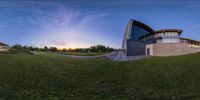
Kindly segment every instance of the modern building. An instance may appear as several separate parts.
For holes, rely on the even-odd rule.
[[[153,30],[152,28],[145,24],[141,22],[134,20],[131,19],[128,23],[127,27],[126,28],[123,40],[122,47],[123,52],[128,56],[145,55],[158,56],[162,56],[181,55],[191,53],[200,52],[200,42],[198,41],[186,38],[182,38],[181,35],[181,34],[183,31],[179,29],[171,29]]]
[[[0,52],[3,51],[4,51],[8,50],[9,46],[10,45],[5,44],[0,42]]]

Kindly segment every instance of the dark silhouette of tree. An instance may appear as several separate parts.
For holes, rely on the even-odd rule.
[[[46,46],[44,46],[43,50],[46,51],[48,51],[48,47]]]
[[[58,49],[55,47],[51,47],[50,46],[49,51],[56,52]]]
[[[97,45],[95,46],[91,46],[90,48],[91,52],[103,52],[110,51],[106,49],[108,49],[106,46],[102,45]]]
[[[67,49],[65,47],[63,50],[62,48],[62,52],[67,52]]]
[[[23,47],[19,44],[16,44],[10,48],[14,49],[23,49]]]
[[[117,50],[108,46],[107,47],[103,45],[98,45],[92,46],[89,48],[79,48],[73,49],[69,48],[68,50],[66,49],[59,50],[55,47],[51,47],[49,48],[46,46],[43,47],[45,48],[41,48],[32,46],[25,45],[23,46],[19,44],[17,44],[13,46],[12,45],[11,49],[26,50],[31,51],[44,51],[59,52],[57,51],[62,52],[74,52],[87,53],[94,52],[92,53],[97,52],[111,52],[115,50]]]

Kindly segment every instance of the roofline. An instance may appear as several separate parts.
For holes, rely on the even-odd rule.
[[[161,29],[163,30],[158,30],[156,31],[152,34],[147,34],[143,36],[139,37],[142,38],[148,36],[154,35],[159,33],[170,32],[178,32],[180,36],[181,34],[183,31],[184,30],[176,29]]]
[[[0,46],[10,46],[4,43],[0,42]]]
[[[200,41],[195,40],[187,38],[181,37],[180,36],[180,40],[187,40],[196,42],[200,43]]]
[[[129,24],[131,21],[132,26],[131,24],[132,27],[133,25],[136,26],[141,27],[147,30],[149,33],[145,35],[140,37],[141,38],[148,36],[149,36],[160,33],[169,32],[177,32],[180,36],[183,31],[184,30],[179,29],[163,29],[154,31],[151,27],[137,20],[131,19],[130,18]],[[127,28],[126,29],[127,31]]]
[[[184,30],[176,29],[162,29],[160,30],[156,30],[155,33],[170,32],[178,32],[180,35],[183,31]]]
[[[151,33],[149,34],[153,34],[154,32],[154,30],[149,26],[139,21],[131,19],[132,23],[132,25],[133,25],[144,28],[145,29]]]

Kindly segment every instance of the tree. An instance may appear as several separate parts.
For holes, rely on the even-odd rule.
[[[72,48],[69,48],[68,51],[71,52],[72,52]]]
[[[91,46],[90,48],[91,52],[106,52],[107,51],[106,46],[102,45],[98,45],[94,46]]]
[[[53,52],[56,52],[58,49],[55,47],[50,47],[49,50]]]
[[[67,52],[67,50],[68,49],[64,48],[63,47],[62,52]]]
[[[43,50],[45,51],[48,51],[48,47],[46,46],[45,45]]]
[[[14,49],[23,49],[23,47],[19,44],[16,44],[10,48]]]

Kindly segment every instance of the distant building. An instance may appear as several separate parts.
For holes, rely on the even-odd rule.
[[[0,42],[0,51],[4,51],[8,50],[9,46],[10,45],[5,44]]]
[[[135,20],[130,20],[126,28],[123,40],[122,47],[123,52],[128,56],[143,55],[162,56],[180,55],[198,52],[200,52],[200,42],[195,40],[180,37],[182,32],[182,30],[178,29],[164,29],[155,31],[150,27],[143,23]]]

